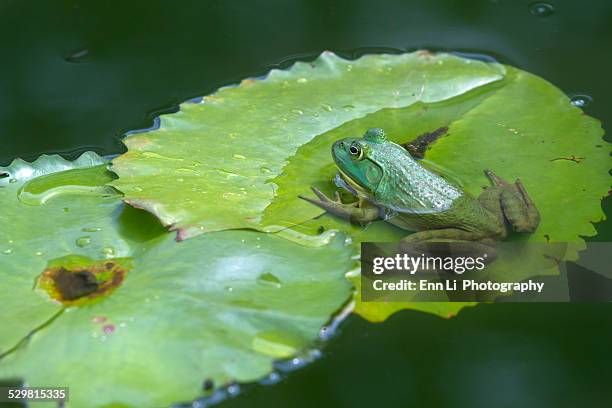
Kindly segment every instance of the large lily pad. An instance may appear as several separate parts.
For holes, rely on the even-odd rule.
[[[232,381],[251,381],[269,374],[274,360],[293,356],[309,348],[328,318],[350,297],[350,284],[343,275],[352,266],[351,251],[341,235],[330,240],[330,244],[313,248],[295,244],[277,236],[248,231],[228,231],[208,234],[177,244],[174,233],[166,233],[155,219],[143,212],[123,205],[117,194],[103,185],[112,178],[99,157],[88,153],[72,164],[58,157],[44,157],[31,164],[19,161],[1,171],[11,175],[0,181],[0,202],[3,208],[0,229],[10,240],[3,243],[0,259],[3,307],[0,313],[0,379],[22,378],[31,386],[70,386],[70,407],[121,407],[163,406],[200,396],[204,381],[220,386]]]
[[[264,80],[246,79],[239,86],[223,88],[198,104],[182,104],[179,113],[162,116],[160,128],[154,131],[128,136],[123,140],[129,151],[113,161],[112,170],[121,177],[111,184],[122,191],[130,204],[154,213],[164,224],[179,232],[179,238],[184,239],[204,232],[237,228],[275,230],[287,224],[294,224],[308,219],[309,215],[292,212],[288,215],[263,214],[275,197],[276,184],[270,180],[281,174],[288,158],[294,155],[297,149],[317,136],[344,124],[384,108],[407,107],[418,102],[431,103],[446,100],[502,78],[504,70],[500,64],[488,64],[445,54],[434,56],[426,52],[398,55],[367,55],[355,61],[344,60],[328,51],[309,63],[297,63],[288,71],[272,70]]]
[[[598,121],[583,114],[561,91],[542,79],[511,67],[506,67],[507,73],[503,80],[453,99],[434,104],[418,104],[402,109],[385,109],[339,127],[302,146],[290,160],[282,175],[273,181],[278,184],[277,196],[270,208],[294,208],[316,217],[319,209],[311,205],[309,210],[295,195],[304,193],[311,184],[329,194],[338,188],[331,181],[336,171],[329,153],[329,147],[337,139],[361,134],[366,128],[383,126],[392,140],[405,145],[433,134],[438,137],[426,147],[422,164],[440,173],[476,197],[489,182],[483,174],[483,169],[492,169],[509,180],[521,178],[540,210],[543,219],[539,228],[534,234],[514,234],[508,240],[537,243],[552,242],[572,242],[560,253],[561,247],[525,246],[520,258],[515,251],[500,254],[500,259],[488,267],[490,279],[519,281],[534,275],[553,275],[558,273],[557,259],[574,260],[583,245],[582,237],[596,234],[592,223],[604,218],[600,199],[608,193],[609,145],[601,139],[603,132]],[[344,230],[357,241],[395,242],[408,232],[389,226],[382,229],[380,220],[362,229],[335,218],[326,216],[313,219],[294,228],[311,234],[323,227]],[[454,315],[465,303],[360,303],[358,294],[355,312],[370,320],[379,321],[400,308],[426,309],[442,316]],[[528,99],[530,104],[510,103]],[[359,289],[359,278],[353,277],[355,284]]]
[[[595,234],[592,223],[603,219],[600,200],[609,191],[609,147],[601,138],[603,133],[599,122],[583,114],[561,91],[543,79],[514,68],[441,54],[417,53],[397,55],[373,55],[349,62],[326,52],[311,63],[299,63],[287,71],[272,71],[265,80],[245,80],[239,87],[223,89],[200,104],[182,105],[180,113],[164,116],[159,130],[126,138],[129,152],[114,161],[113,170],[121,177],[112,184],[124,192],[128,202],[151,211],[185,238],[205,231],[246,227],[271,231],[286,227],[313,234],[324,228],[338,228],[350,234],[356,246],[362,241],[395,241],[403,232],[377,223],[365,231],[330,218],[316,219],[321,210],[296,198],[314,185],[330,194],[335,188],[331,182],[335,169],[329,153],[330,143],[342,137],[361,135],[368,127],[384,127],[394,142],[407,143],[425,134],[432,135],[423,163],[462,186],[468,192],[477,196],[488,183],[482,172],[488,168],[511,180],[520,176],[542,213],[542,223],[537,233],[509,238],[532,242],[582,242],[581,237]],[[521,270],[517,259],[505,259],[496,273],[503,276],[508,269]],[[556,264],[542,265],[542,274],[556,274]],[[371,304],[372,320],[382,319]],[[576,246],[564,258],[575,259]],[[442,315],[448,315],[446,308],[435,308]],[[399,305],[380,307],[391,311]],[[355,309],[365,315],[365,306]]]

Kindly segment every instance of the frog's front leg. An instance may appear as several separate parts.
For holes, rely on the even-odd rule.
[[[512,184],[507,182],[488,169],[485,173],[489,178],[496,188],[500,190],[499,200],[503,214],[515,231],[529,233],[535,231],[540,221],[540,214],[520,180],[518,179]]]
[[[380,212],[378,208],[367,204],[367,202],[363,200],[357,202],[346,204],[342,203],[339,193],[336,190],[334,200],[328,197],[315,187],[311,187],[311,189],[319,199],[315,199],[300,195],[299,197],[326,210],[328,212],[361,225],[366,224],[380,218]]]

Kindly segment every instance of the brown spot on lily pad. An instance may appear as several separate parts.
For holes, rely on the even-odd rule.
[[[431,144],[444,135],[448,132],[448,127],[444,126],[437,129],[431,132],[427,132],[417,137],[411,141],[401,145],[415,158],[420,159],[424,158],[426,150],[428,149]]]
[[[45,292],[50,298],[67,306],[80,306],[106,297],[121,285],[132,266],[131,258],[120,258],[100,260],[93,260],[86,257],[72,255],[50,261],[46,268],[37,279],[36,289]],[[94,323],[103,323],[106,319],[94,318]]]

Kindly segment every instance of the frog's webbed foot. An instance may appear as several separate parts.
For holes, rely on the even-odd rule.
[[[540,214],[520,180],[518,179],[512,184],[507,182],[488,169],[485,173],[491,181],[500,191],[499,200],[503,214],[516,232],[531,232],[535,231],[540,221]]]
[[[346,204],[342,203],[339,193],[336,191],[332,200],[314,186],[310,188],[319,199],[315,199],[301,195],[298,197],[322,208],[328,212],[348,220],[354,223],[362,224],[366,224],[379,218],[379,212],[378,208],[374,207],[359,206],[359,202],[357,202]]]

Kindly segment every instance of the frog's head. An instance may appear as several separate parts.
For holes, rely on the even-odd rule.
[[[394,156],[391,152],[401,147],[388,140],[383,130],[379,128],[368,129],[362,138],[347,138],[339,140],[332,145],[332,155],[343,179],[353,188],[358,192],[373,195],[376,191],[382,179],[386,169],[389,167],[388,159]]]

